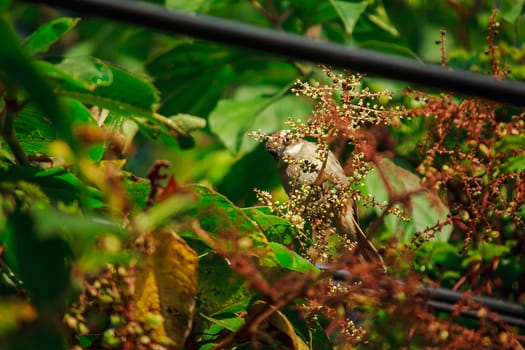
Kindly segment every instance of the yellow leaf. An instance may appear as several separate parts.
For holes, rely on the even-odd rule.
[[[275,310],[272,314],[269,319],[271,325],[278,329],[286,335],[291,341],[293,345],[293,349],[298,350],[310,350],[309,346],[298,336],[294,329],[293,325],[281,311],[263,301],[256,301],[253,305],[250,311],[257,310],[261,308],[270,308]]]
[[[23,323],[33,321],[37,316],[36,310],[34,308],[29,302],[15,297],[0,298],[0,336],[6,335],[6,334],[15,330],[23,324]]]
[[[155,243],[155,249],[154,253],[145,257],[138,269],[135,296],[137,311],[137,318],[146,322],[154,328],[153,334],[157,340],[167,337],[176,343],[172,349],[183,349],[192,326],[197,288],[198,269],[198,257],[194,250],[189,247],[184,240],[171,231],[164,230],[155,233],[154,239]],[[155,322],[159,320],[164,321],[159,324]]]

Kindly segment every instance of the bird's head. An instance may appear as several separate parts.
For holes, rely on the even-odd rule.
[[[266,142],[265,146],[267,151],[276,159],[280,159],[284,152],[287,147],[294,144],[299,143],[300,139],[297,135],[288,130],[281,130],[269,136]]]

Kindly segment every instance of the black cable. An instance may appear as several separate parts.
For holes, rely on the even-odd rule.
[[[472,296],[473,301],[486,307],[491,311],[497,314],[500,319],[506,322],[510,325],[525,329],[525,305],[496,299],[484,296]],[[442,288],[438,288],[425,285],[419,287],[422,293],[422,297],[427,298],[426,303],[437,311],[453,312],[455,304],[459,302],[463,297],[463,293]],[[340,282],[355,282],[361,279],[350,275],[348,271],[344,270],[337,270],[332,272],[332,280]],[[474,310],[463,310],[460,315],[467,317],[479,319],[479,314]],[[329,269],[329,265],[317,265],[320,269],[325,270]]]
[[[514,316],[522,318],[523,325],[525,326],[525,306],[517,303],[513,303],[482,296],[473,296],[472,300],[485,306],[492,310],[505,315]],[[436,288],[428,286],[425,286],[421,288],[431,295],[433,300],[451,303],[456,303],[463,298],[462,293],[459,292],[441,288]]]
[[[496,313],[500,319],[508,323],[509,325],[519,327],[525,330],[525,305],[505,301],[491,298],[484,296],[472,296],[473,301],[482,305],[491,311]],[[463,294],[459,292],[441,288],[436,288],[428,286],[422,286],[421,288],[425,293],[429,295],[431,299],[427,301],[427,304],[437,310],[450,312],[453,311],[454,305],[463,298]],[[479,314],[474,310],[463,310],[460,315],[472,318],[480,318]]]
[[[312,40],[305,37],[206,16],[185,14],[167,10],[166,8],[149,4],[129,1],[113,0],[24,0],[28,2],[46,4],[93,15],[158,29],[163,31],[182,34],[203,39],[287,56],[296,59],[305,60],[367,73],[392,79],[434,87],[447,91],[453,91],[488,99],[514,104],[518,106],[525,106],[525,84],[506,80],[497,80],[485,75],[462,71],[454,71],[435,65],[420,64],[415,61],[361,49],[353,49],[346,46],[332,43]]]
[[[498,317],[509,325],[511,326],[518,327],[525,329],[525,319],[506,315],[505,314],[497,313]],[[432,299],[427,301],[428,305],[438,311],[453,312],[454,308],[454,305],[446,302],[438,301]],[[474,319],[480,319],[479,313],[475,310],[464,310],[459,314],[462,316]]]

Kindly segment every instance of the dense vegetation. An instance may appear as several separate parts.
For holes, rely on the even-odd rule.
[[[383,348],[516,349],[524,342],[523,330],[513,327],[470,297],[481,294],[519,303],[524,303],[525,203],[525,112],[512,106],[443,91],[427,91],[398,82],[226,46],[96,18],[78,17],[49,7],[0,1],[0,110],[2,143],[0,153],[0,345],[14,349],[220,349],[224,348],[315,349]],[[333,0],[263,1],[154,1],[158,6],[230,19],[414,59],[487,74],[497,79],[525,80],[522,2],[502,1],[496,11],[490,1],[339,1]],[[386,275],[373,264],[361,262],[321,220],[302,220],[310,196],[288,200],[278,178],[276,166],[261,141],[279,129],[289,129],[313,141],[328,144],[341,161],[352,184],[347,194],[359,201],[361,226],[379,249],[388,267]],[[427,306],[422,283],[466,292],[450,313],[438,313]],[[351,277],[346,282],[332,282],[333,271],[346,269]],[[461,317],[464,310],[475,310],[477,320]],[[327,271],[315,265],[320,262],[331,264]]]

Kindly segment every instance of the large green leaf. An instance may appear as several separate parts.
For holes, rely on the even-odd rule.
[[[53,124],[33,103],[29,103],[20,113],[15,122],[15,129],[17,138],[25,152],[30,155],[47,155],[49,143],[57,138],[57,134]]]
[[[337,12],[340,18],[344,25],[346,33],[349,35],[352,35],[354,27],[357,21],[363,13],[367,7],[369,3],[368,1],[353,2],[330,0],[330,2]]]
[[[189,138],[188,132],[202,125],[196,122],[196,117],[190,120],[186,115],[169,117],[157,113],[159,101],[159,93],[156,88],[143,77],[136,76],[120,68],[92,59],[81,59],[63,58],[52,68],[44,64],[39,65],[43,68],[58,82],[56,90],[59,95],[75,99],[89,105],[95,105],[110,111],[115,115],[129,118],[137,122],[139,126],[148,136],[157,137],[163,133],[175,138]]]
[[[35,232],[42,238],[49,239],[57,236],[68,240],[73,244],[79,243],[80,248],[88,246],[88,243],[94,244],[102,233],[107,234],[113,234],[122,237],[127,233],[122,222],[119,223],[108,218],[64,212],[60,210],[52,208],[33,210],[31,216],[34,222]],[[80,243],[74,241],[76,240],[82,241]]]
[[[207,187],[199,185],[191,186],[197,196],[197,205],[191,207],[179,220],[183,222],[189,222],[197,220],[201,228],[208,232],[213,241],[219,243],[222,249],[232,249],[232,253],[245,249],[246,259],[251,259],[260,272],[276,266],[281,266],[267,239],[256,223],[241,209],[236,206],[225,197]],[[196,251],[203,256],[199,262],[199,304],[203,314],[210,315],[250,297],[254,293],[246,289],[245,280],[232,270],[224,259],[218,256],[212,247],[203,246],[198,235],[190,228],[183,226],[182,236],[189,240]],[[295,265],[283,257],[284,269],[293,266],[301,266],[301,264]]]
[[[244,323],[244,319],[239,317],[225,318],[220,318],[222,319],[215,318],[202,314],[200,315],[212,324],[211,328],[206,329],[203,333],[207,336],[202,340],[207,340],[207,338],[212,337],[217,337],[218,333],[226,329],[231,332],[238,330]]]
[[[100,208],[105,206],[100,192],[94,188],[86,186],[76,176],[62,168],[57,167],[46,170],[30,167],[12,167],[0,170],[0,180],[12,182],[17,181],[26,181],[38,185],[47,196],[52,200],[56,202],[63,202],[70,204],[77,202],[85,205],[86,209],[93,208]]]
[[[209,122],[210,130],[216,134],[230,152],[237,154],[241,148],[242,141],[245,134],[250,129],[256,116],[264,110],[270,102],[269,98],[257,97],[253,99],[245,101],[231,100],[221,100],[209,116]]]
[[[49,155],[49,146],[57,137],[56,129],[49,119],[32,103],[29,103],[20,113],[15,123],[15,129],[17,138],[27,155],[37,155],[44,156]],[[82,104],[76,100],[68,98],[63,99],[63,106],[64,110],[76,124],[87,124],[96,125],[96,122],[87,108]],[[101,160],[104,150],[104,145],[100,144],[91,149],[89,153],[92,159],[97,160]]]
[[[245,155],[234,163],[216,186],[218,191],[226,196],[236,203],[241,203],[247,206],[253,205],[257,202],[257,198],[253,188],[262,188],[266,189],[278,187],[281,182],[278,176],[275,163],[270,154],[266,150],[263,144],[259,144],[253,151]]]
[[[290,94],[286,94],[271,101],[271,103],[263,110],[258,115],[254,116],[253,122],[250,126],[250,131],[260,130],[264,133],[272,133],[276,131],[288,127],[284,124],[286,120],[291,119],[298,121],[306,121],[312,112],[312,106],[307,101]],[[256,141],[246,137],[244,137],[242,144],[241,151],[245,153],[252,151],[258,144]],[[279,93],[288,92],[288,88],[286,88]]]
[[[66,33],[73,28],[74,28],[80,19],[76,18],[62,17],[51,21],[39,27],[37,30],[27,37],[23,44],[23,49],[26,54],[33,57],[35,54],[47,51],[51,45],[61,38]]]
[[[410,197],[410,202],[409,211],[411,219],[409,222],[405,222],[399,217],[392,215],[388,215],[385,219],[385,223],[388,230],[398,236],[403,242],[409,242],[413,235],[446,220],[449,214],[449,210],[436,195],[424,190],[423,192]],[[390,186],[396,194],[419,189],[421,185],[419,178],[414,174],[405,169],[398,166],[386,158],[382,158],[379,166],[386,175]],[[388,193],[381,177],[374,168],[366,177],[365,181],[366,193],[371,194],[379,203],[384,202],[389,202]],[[442,241],[448,241],[452,228],[450,224],[443,227],[436,235],[435,239]],[[380,215],[381,209],[376,209]]]
[[[295,231],[289,222],[283,218],[275,215],[271,215],[269,209],[266,207],[252,207],[243,209],[244,212],[253,220],[257,223],[268,239],[272,242],[276,242],[287,245],[293,244]]]
[[[503,7],[502,16],[505,20],[511,23],[514,23],[521,15],[522,17],[525,7],[525,0],[516,0],[510,2],[511,6],[509,7],[508,3],[504,3]]]
[[[45,79],[39,73],[23,51],[16,35],[10,24],[8,19],[5,14],[1,14],[0,17],[0,50],[0,76],[6,85],[12,90],[20,87],[25,89],[31,97],[31,101],[53,122],[59,136],[64,139],[75,148],[75,144],[73,140],[71,125],[73,120],[64,111],[53,91]]]
[[[519,154],[521,155],[514,156],[509,158],[506,162],[501,165],[501,169],[505,172],[510,173],[522,173],[525,169],[525,154]]]
[[[35,230],[33,221],[30,216],[17,210],[9,216],[5,231],[1,238],[6,248],[5,254],[8,264],[23,282],[24,286],[38,303],[42,304],[63,301],[62,293],[64,293],[69,284],[69,260],[72,254],[64,241],[56,237],[43,239],[38,236]]]
[[[271,133],[283,128],[286,120],[290,118],[297,120],[304,120],[311,111],[311,106],[303,100],[286,94],[291,86],[287,86],[279,90],[272,86],[245,86],[238,89],[234,98],[221,100],[209,116],[209,129],[216,134],[230,152],[236,154],[240,152],[249,153],[259,144],[255,141],[250,139],[246,136],[246,132],[258,130],[264,133]]]
[[[507,135],[497,142],[495,146],[495,150],[498,152],[505,152],[510,151],[521,150],[525,149],[525,135]]]
[[[158,106],[159,98],[158,92],[152,84],[148,82],[143,78],[134,75],[122,69],[107,63],[105,64],[111,72],[112,81],[108,84],[107,80],[108,73],[101,73],[103,66],[96,66],[90,62],[83,59],[78,60],[71,58],[65,58],[55,65],[60,69],[75,77],[79,78],[85,81],[103,82],[103,84],[98,84],[92,91],[69,85],[66,81],[58,87],[58,93],[64,96],[76,98],[86,103],[88,103],[112,110],[116,110],[125,115],[133,115],[149,117],[155,112]],[[79,74],[77,69],[80,69],[81,74]],[[93,63],[97,63],[96,59]]]
[[[124,180],[124,184],[132,201],[138,210],[141,211],[145,209],[147,204],[147,200],[151,189],[151,183],[149,179],[141,178],[136,176],[132,173],[128,172],[123,172]]]
[[[233,271],[225,260],[221,257],[213,253],[209,253],[199,258],[199,273],[197,302],[198,310],[205,315],[214,315],[222,310],[240,304],[246,304],[246,301],[252,296],[252,292],[248,291],[244,279]]]
[[[128,232],[124,228],[123,222],[118,222],[113,219],[85,214],[65,212],[54,208],[47,208],[45,209],[33,210],[31,214],[36,234],[42,239],[51,239],[58,238],[62,239],[66,242],[76,257],[78,266],[85,271],[96,271],[109,263],[126,264],[136,257],[133,253],[127,250],[121,249],[123,240],[127,237]]]
[[[162,104],[159,111],[164,114],[172,115],[179,113],[188,113],[199,116],[206,116],[213,108],[224,92],[225,88],[237,77],[232,68],[236,60],[231,51],[224,47],[196,42],[187,39],[178,41],[170,47],[153,56],[145,65],[145,69],[154,80],[155,84],[162,94]]]
[[[190,215],[198,219],[202,228],[211,233],[217,238],[222,235],[233,236],[232,238],[248,238],[251,242],[251,246],[264,250],[259,257],[261,263],[274,265],[275,261],[268,246],[268,241],[255,222],[250,219],[240,208],[236,206],[224,196],[207,187],[199,185],[194,185],[193,188],[198,197],[198,206],[194,209]]]
[[[312,263],[295,252],[280,244],[275,242],[270,242],[269,245],[275,255],[278,262],[280,266],[288,270],[296,271],[301,272],[319,272],[318,268],[313,265]]]
[[[250,307],[248,311],[248,318],[252,313],[256,315],[267,309],[274,309],[274,311],[269,318],[270,324],[281,332],[283,332],[279,336],[275,338],[276,344],[277,344],[286,336],[291,348],[298,350],[309,350],[310,348],[300,336],[298,335],[294,326],[283,312],[276,308],[272,305],[266,303],[265,301],[257,300]]]
[[[41,71],[52,78],[63,81],[64,86],[70,85],[79,87],[84,89],[93,90],[100,86],[108,86],[112,84],[114,79],[112,69],[105,63],[99,59],[87,56],[88,57],[57,57],[49,60],[49,62],[45,61],[39,61]]]

